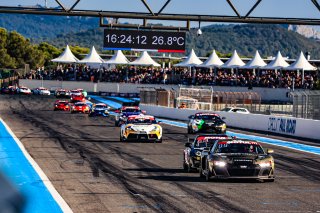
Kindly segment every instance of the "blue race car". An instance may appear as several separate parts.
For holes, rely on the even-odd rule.
[[[91,109],[89,115],[89,117],[94,117],[98,116],[107,117],[109,116],[109,109],[107,105],[102,103],[98,103],[100,104],[94,104]]]

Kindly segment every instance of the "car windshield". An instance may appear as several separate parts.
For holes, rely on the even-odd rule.
[[[122,111],[123,113],[132,112],[141,112],[141,110],[137,109],[126,109]]]
[[[79,106],[88,106],[84,103],[77,103],[74,105]]]
[[[233,108],[225,108],[220,111],[223,111],[228,112]]]
[[[94,109],[102,109],[100,110],[105,109],[107,108],[105,106],[97,105],[97,107],[96,105]]]
[[[127,121],[127,124],[155,124],[157,123],[155,119],[131,119]]]
[[[201,148],[208,147],[212,147],[215,142],[216,141],[219,139],[215,139],[209,138],[211,139],[205,138],[201,138],[199,141],[198,138],[194,144],[194,148]]]
[[[200,121],[200,119],[205,120],[220,120],[220,118],[218,116],[214,115],[197,115],[196,114],[195,119],[199,119]]]
[[[264,154],[264,152],[262,148],[259,144],[255,143],[249,143],[251,142],[246,143],[220,142],[219,142],[215,150],[215,153],[237,153],[256,154]]]

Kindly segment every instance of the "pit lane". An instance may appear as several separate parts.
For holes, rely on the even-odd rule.
[[[115,127],[113,118],[91,118],[83,114],[71,114],[67,112],[57,112],[53,111],[54,98],[34,96],[12,96],[2,95],[0,99],[0,115],[11,128],[27,149],[31,155],[47,175],[57,190],[75,212],[196,212],[293,212],[320,211],[320,156],[265,144],[264,148],[271,148],[275,150],[276,170],[276,181],[272,183],[263,183],[248,181],[223,181],[207,183],[200,179],[197,173],[186,174],[182,169],[182,151],[188,136],[185,129],[163,124],[164,140],[162,144],[146,143],[119,143],[119,127]]]

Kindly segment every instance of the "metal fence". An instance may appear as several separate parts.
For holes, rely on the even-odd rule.
[[[293,116],[298,118],[302,118],[320,120],[320,91],[302,91],[292,92],[289,94],[293,101]]]
[[[143,104],[156,105],[170,107],[175,107],[175,105],[176,91],[172,90],[160,89],[148,87],[144,87],[146,88],[140,88],[140,103]]]

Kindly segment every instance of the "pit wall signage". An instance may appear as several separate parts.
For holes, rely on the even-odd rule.
[[[297,123],[296,119],[284,118],[269,117],[268,126],[268,131],[276,132],[277,133],[283,133],[290,134],[294,135],[296,130]]]

